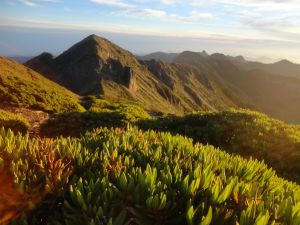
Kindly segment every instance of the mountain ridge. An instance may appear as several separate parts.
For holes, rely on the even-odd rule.
[[[162,61],[138,59],[130,52],[103,38],[91,35],[74,45],[55,58],[48,54],[40,55],[46,58],[46,62],[38,58],[33,59],[24,64],[50,78],[57,76],[56,81],[79,95],[97,95],[109,99],[127,99],[139,102],[151,111],[161,111],[165,113],[180,114],[197,110],[219,110],[231,108],[248,108],[263,112],[280,119],[290,122],[300,122],[300,102],[299,95],[300,79],[274,74],[261,68],[252,67],[244,68],[249,62],[242,56],[231,57],[220,53],[209,55],[204,51],[200,52],[185,51],[175,56],[172,63],[167,63]],[[38,59],[41,65],[31,63]],[[282,93],[278,96],[275,96],[279,89]],[[51,70],[55,72],[55,76],[51,75]],[[289,65],[287,61],[280,62]],[[45,65],[47,69],[43,71]]]

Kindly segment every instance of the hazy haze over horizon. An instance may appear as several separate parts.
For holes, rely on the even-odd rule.
[[[196,51],[205,50],[209,53],[219,52],[230,55],[242,55],[247,57],[256,58],[264,56],[275,59],[283,58],[300,63],[300,29],[298,25],[300,21],[300,1],[294,0],[242,0],[238,1],[230,0],[192,0],[188,2],[181,0],[132,0],[128,1],[120,0],[112,0],[108,1],[102,0],[73,1],[69,0],[2,0],[0,4],[0,55],[15,56],[13,55],[33,56],[45,51],[58,54],[65,50],[88,35],[94,33],[109,39],[122,47],[131,51],[136,54],[145,54],[157,51],[172,52],[180,52],[185,50]]]

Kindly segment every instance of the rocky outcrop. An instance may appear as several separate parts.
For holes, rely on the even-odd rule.
[[[142,63],[147,66],[148,70],[156,76],[162,82],[173,90],[174,90],[175,85],[175,81],[172,78],[172,73],[174,73],[171,69],[169,65],[162,62],[162,61],[151,60],[149,61],[143,61]]]
[[[123,78],[123,83],[128,89],[132,91],[136,91],[137,87],[136,76],[131,68],[131,67],[126,66],[124,69]]]
[[[135,92],[137,88],[136,77],[136,75],[130,66],[125,65],[125,66],[118,60],[110,58],[109,58],[104,65],[103,65],[101,69],[101,73],[105,79],[107,79],[118,83],[124,86],[130,90],[130,91]]]

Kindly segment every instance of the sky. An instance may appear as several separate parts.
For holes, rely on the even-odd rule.
[[[45,51],[55,54],[59,54],[74,44],[90,34],[96,34],[107,38],[124,48],[140,55],[156,51],[173,52],[178,52],[186,50],[195,51],[205,50],[209,53],[219,52],[230,55],[242,55],[250,57],[260,57],[264,56],[276,59],[284,58],[300,64],[300,0],[127,0],[0,0],[0,55],[13,56],[19,55],[26,56],[33,56]]]

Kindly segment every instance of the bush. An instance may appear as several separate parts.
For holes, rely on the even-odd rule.
[[[0,109],[0,127],[4,127],[4,128],[13,130],[15,132],[20,132],[24,133],[28,131],[29,125],[28,121],[20,116],[16,115],[6,111]]]
[[[146,119],[150,118],[149,114],[145,111],[140,106],[133,104],[128,104],[108,103],[108,101],[96,99],[98,100],[85,101],[84,104],[89,110],[85,112],[74,112],[58,114],[56,117],[50,120],[42,126],[41,133],[45,136],[80,136],[80,134],[84,134],[86,131],[101,127],[125,127],[129,124],[133,124],[142,119]]]
[[[247,110],[230,110],[218,112],[207,112],[191,114],[181,117],[178,116],[161,118],[154,120],[146,120],[139,122],[139,126],[144,129],[152,129],[164,131],[169,131],[175,134],[180,134],[185,135],[191,138],[196,142],[207,143],[225,149],[231,153],[236,153],[247,157],[251,156],[261,160],[265,160],[267,164],[271,166],[283,175],[289,178],[297,180],[300,178],[300,126],[294,125],[288,125],[281,121],[270,118],[264,114]]]
[[[33,212],[24,216],[14,224],[50,224],[179,224],[185,225],[196,224],[229,225],[233,224],[246,225],[297,224],[300,219],[300,187],[277,177],[274,172],[263,163],[256,160],[247,160],[237,156],[233,156],[212,147],[199,144],[193,145],[192,140],[179,136],[173,136],[168,133],[157,133],[150,131],[144,133],[134,128],[128,130],[116,129],[100,129],[89,133],[79,139],[70,138],[66,139],[62,138],[51,140],[30,140],[26,137],[15,136],[11,133],[0,132],[0,157],[10,156],[6,162],[13,173],[16,185],[22,184],[24,190],[28,190],[29,185],[34,185],[46,190],[50,195],[34,208]],[[47,156],[51,152],[51,157]]]

